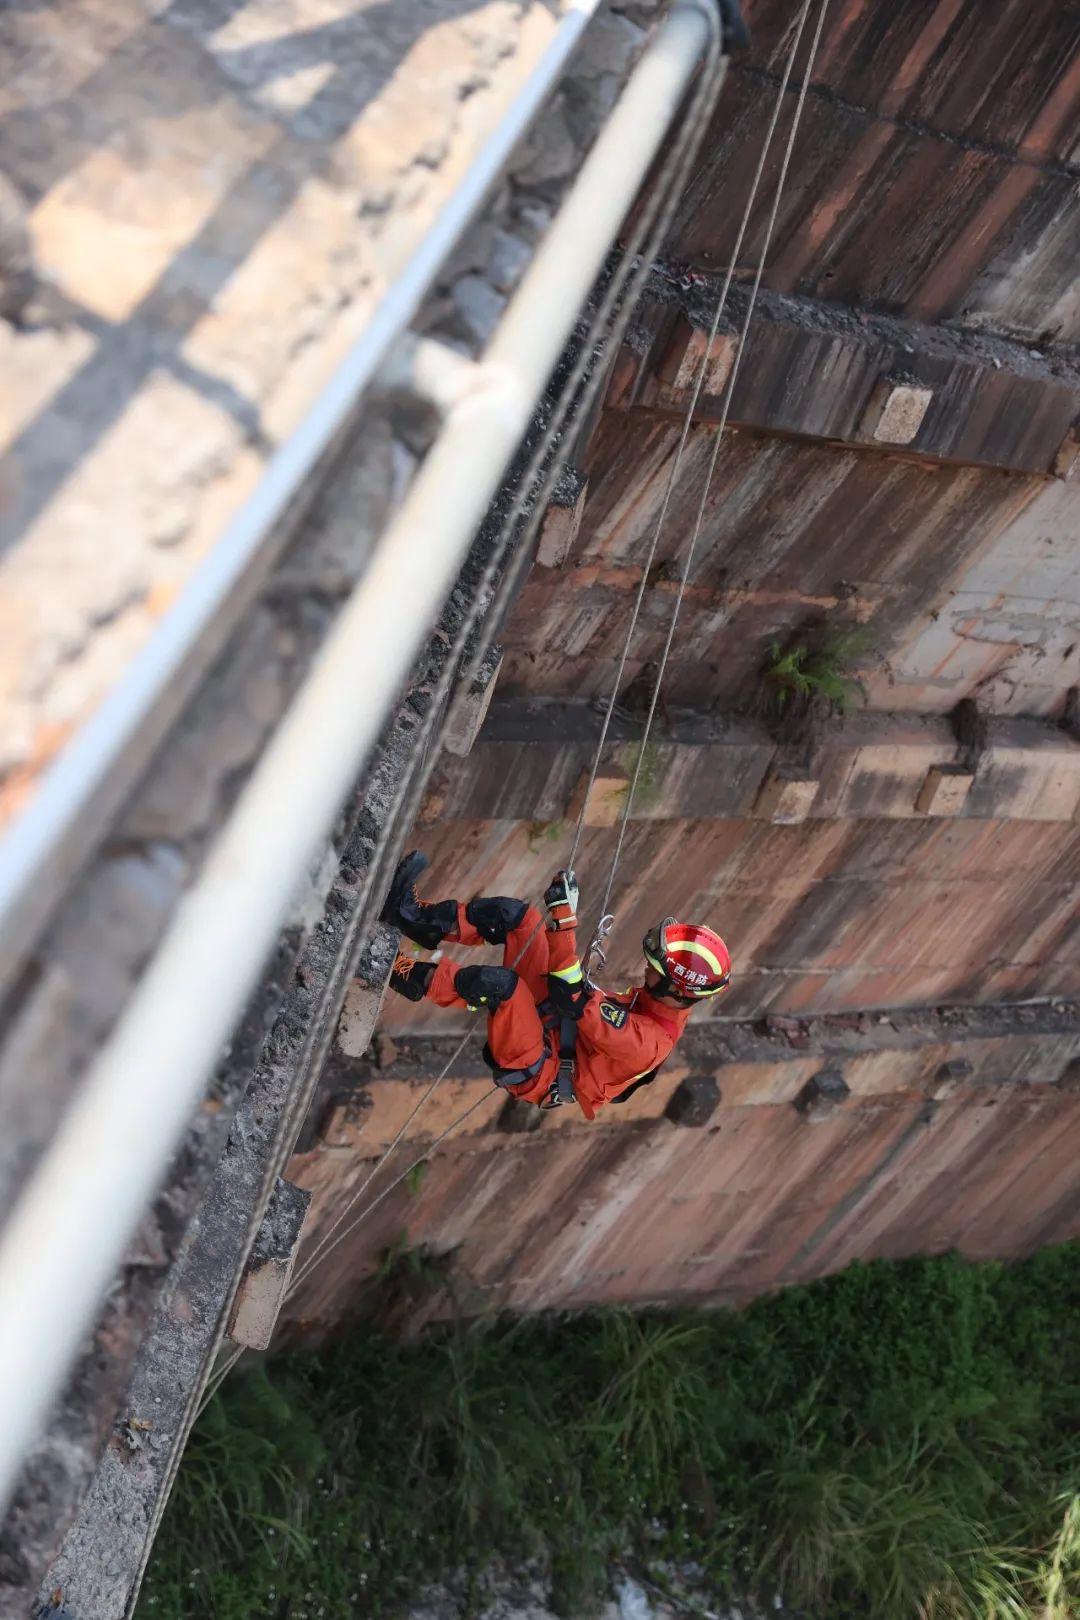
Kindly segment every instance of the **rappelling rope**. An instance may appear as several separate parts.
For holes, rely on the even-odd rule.
[[[587,414],[604,373],[595,346],[608,324],[607,345],[616,346],[638,301],[655,254],[670,225],[723,78],[720,27],[714,26],[705,65],[667,166],[668,188],[647,201],[588,331],[581,339],[579,354],[553,414],[521,480],[511,513],[504,525],[446,659],[422,720],[411,759],[420,763],[405,772],[380,832],[353,915],[362,916],[377,877],[388,878],[382,870],[391,842],[389,829],[414,822],[430,770],[428,751],[436,719],[442,712],[459,659],[485,608],[494,622],[514,589],[522,569],[512,566],[499,581],[499,572],[517,528],[532,501],[533,514],[519,540],[519,556],[527,556],[544,508],[538,496],[558,475],[568,456],[568,446],[549,453],[582,389],[581,414]],[[463,1111],[411,1166],[387,1186],[338,1237],[333,1236],[385,1164],[466,1047],[472,1031],[468,1028],[443,1069],[418,1101],[398,1132],[290,1285],[290,1295],[320,1263],[491,1094],[486,1093]],[[245,1351],[243,1346],[233,1346],[219,1366],[191,1393],[184,1428],[205,1409]],[[155,1520],[159,1522],[179,1460],[179,1445],[155,1505]],[[476,648],[461,681],[465,691],[474,679],[487,645]],[[310,1102],[309,1087],[302,1098],[295,1099],[288,1112],[290,1125]],[[584,816],[579,817],[573,853],[576,858]],[[130,1600],[133,1606],[145,1565],[145,1559]],[[532,935],[519,952],[518,962],[532,943]],[[224,1311],[218,1328],[218,1344],[224,1332]]]
[[[723,398],[722,407],[692,533],[685,558],[631,781],[625,800],[600,913],[602,917],[607,914],[636,791],[688,580],[691,572],[723,436],[768,253],[827,11],[829,0],[820,0],[817,19],[777,182],[753,282]],[[698,385],[685,421],[676,461],[657,528],[663,521],[678,465],[686,441],[690,417],[698,395],[709,352],[706,347],[698,377]],[[785,88],[809,9],[811,0],[805,0],[790,50],[784,81]],[[722,309],[736,260],[733,253],[720,301]],[[710,343],[718,327],[719,313],[712,325]],[[759,178],[764,164],[764,153],[757,172]],[[749,203],[742,224],[749,216]]]
[[[408,1179],[469,1116],[489,1100],[492,1093],[500,1090],[499,1086],[494,1086],[470,1104],[426,1147],[425,1151],[373,1198],[346,1227],[322,1245],[302,1266],[291,1283],[286,1298],[290,1296],[332,1252],[352,1234],[395,1189]],[[372,1179],[385,1162],[388,1155],[384,1153],[376,1168],[347,1206],[344,1213],[348,1214]],[[328,1239],[340,1224],[340,1219],[326,1235]]]
[[[713,12],[714,24],[703,69],[665,170],[667,189],[656,188],[631,231],[627,251],[609,280],[552,415],[520,481],[515,501],[496,541],[446,657],[418,729],[408,768],[404,773],[382,824],[353,913],[354,938],[377,880],[385,886],[393,829],[414,823],[430,770],[429,745],[459,665],[482,613],[496,614],[506,598],[499,575],[519,524],[533,508],[518,541],[525,555],[543,512],[542,492],[559,476],[569,451],[558,438],[581,389],[580,412],[588,412],[603,375],[597,348],[608,326],[607,345],[619,343],[648,275],[651,261],[669,227],[723,78],[720,29]],[[443,1069],[416,1104],[394,1138],[291,1284],[291,1293],[329,1251],[327,1243],[373,1181],[464,1050],[473,1032],[469,1027]],[[178,1437],[205,1408],[243,1354],[244,1346],[233,1346],[219,1366],[193,1387]],[[279,1133],[279,1141],[291,1140],[312,1095],[308,1085],[288,1107],[287,1128]],[[154,1506],[154,1523],[159,1522],[179,1463],[180,1445],[176,1446]],[[267,1175],[248,1235],[249,1245],[264,1211],[274,1178]],[[460,681],[465,691],[474,679],[487,645],[477,646]],[[145,1557],[130,1597],[128,1614],[135,1602],[146,1563]],[[470,1107],[437,1140],[441,1142],[473,1111]],[[216,1341],[222,1343],[229,1301],[222,1311]],[[275,1155],[274,1174],[280,1173],[285,1157]],[[338,959],[352,961],[352,941]],[[351,1232],[368,1214],[366,1209],[347,1230]]]
[[[582,839],[590,791],[595,782],[649,576],[707,370],[709,355],[723,312],[811,4],[805,0],[796,23],[784,72],[699,367],[627,630],[578,816],[568,864],[572,869]],[[724,398],[721,420],[653,691],[633,779],[627,797],[601,912],[607,912],[629,817],[702,521],[718,452],[780,202],[828,4],[821,0],[816,28],[789,135],[750,298]],[[341,1231],[342,1224],[371,1185],[416,1118],[462,1054],[473,1032],[470,1027],[357,1191],[353,1194],[290,1284],[289,1295],[320,1265],[415,1168],[403,1172]],[[543,449],[536,451],[504,533],[511,534],[522,514],[543,461]],[[517,565],[508,570],[496,595],[503,600],[512,594],[530,548],[522,544]],[[491,1095],[486,1093],[455,1119],[428,1149],[419,1164]],[[574,374],[563,393],[563,402],[571,402],[586,370],[589,352],[584,344]],[[663,211],[662,231],[666,229],[681,194],[671,187],[672,205]],[[475,651],[462,684],[471,681],[485,649]],[[596,324],[604,322],[618,294],[610,294]],[[567,403],[547,431],[556,434],[568,407]],[[538,924],[518,954],[519,963],[542,924]],[[591,390],[599,376],[598,367],[588,381]],[[647,275],[651,254],[640,269]],[[624,260],[631,259],[632,245]]]
[[[645,559],[630,619],[624,639],[578,816],[568,866],[573,867],[581,842],[590,795],[595,783],[644,598],[658,545],[680,469],[694,414],[704,385],[710,352],[718,330],[763,173],[810,5],[810,0],[804,0],[795,28],[794,36],[759,157],[705,345],[697,370],[691,397],[683,418],[681,433],[669,473],[662,502]],[[611,885],[600,915],[606,914]]]
[[[519,482],[517,495],[454,643],[457,647],[471,634],[484,608],[495,623],[501,608],[516,586],[521,567],[511,567],[499,578],[501,566],[518,525],[533,506],[518,548],[519,558],[529,556],[531,536],[543,515],[543,504],[537,497],[538,480],[553,484],[570,451],[558,438],[580,389],[585,386],[578,412],[587,413],[604,374],[596,352],[597,337],[608,325],[607,347],[613,347],[621,338],[649,274],[651,262],[669,228],[714,105],[723,74],[719,28],[714,28],[705,66],[673,148],[666,174],[670,183],[648,200],[631,234],[626,251],[609,282],[545,432]],[[423,1094],[363,1182],[325,1233],[290,1286],[291,1294],[329,1251],[331,1240],[464,1051],[474,1031],[469,1027],[439,1073]],[[413,778],[406,776],[384,825],[409,826],[415,821],[428,773],[419,770]],[[445,662],[422,723],[419,740],[425,744],[455,676],[456,657],[453,651]],[[482,644],[476,648],[461,678],[461,689],[468,690],[487,648]],[[540,928],[522,946],[515,963],[520,962]],[[373,863],[386,853],[389,841],[384,841]],[[348,1229],[350,1233],[367,1214],[365,1210]],[[557,446],[555,457],[550,457],[551,443]]]

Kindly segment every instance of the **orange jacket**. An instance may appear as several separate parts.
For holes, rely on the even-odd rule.
[[[680,1037],[692,1010],[669,1007],[654,999],[642,985],[623,992],[594,991],[577,1025],[575,1096],[586,1118],[591,1120],[602,1105],[667,1059]],[[577,960],[575,931],[546,932],[549,950],[548,971],[572,983]],[[523,1086],[518,1093],[539,1101],[540,1085]],[[546,1083],[551,1084],[545,1068]]]
[[[578,1023],[575,1095],[587,1119],[593,1118],[597,1109],[645,1074],[662,1064],[676,1045],[691,1012],[659,1004],[643,986],[620,993],[595,991]]]

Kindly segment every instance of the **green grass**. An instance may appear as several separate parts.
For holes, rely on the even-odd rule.
[[[563,1605],[580,1614],[611,1556],[695,1557],[718,1585],[777,1591],[822,1620],[1079,1620],[1080,1599],[1080,1245],[1064,1245],[1010,1268],[943,1258],[872,1264],[761,1301],[739,1315],[603,1314],[439,1331],[407,1346],[358,1327],[320,1356],[292,1356],[233,1381],[209,1408],[190,1444],[137,1613],[216,1620],[301,1620],[394,1612],[425,1577],[462,1564],[477,1571],[495,1551],[520,1559],[547,1550]]]

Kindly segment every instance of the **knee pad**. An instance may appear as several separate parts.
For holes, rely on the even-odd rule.
[[[486,942],[495,945],[504,945],[509,932],[521,925],[528,909],[526,902],[510,897],[482,897],[470,901],[466,906],[466,918]]]
[[[511,998],[519,981],[517,973],[513,969],[490,965],[470,965],[459,970],[455,976],[454,984],[457,994],[472,1008],[484,1007],[492,1013]]]

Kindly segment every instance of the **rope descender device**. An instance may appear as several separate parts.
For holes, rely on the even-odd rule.
[[[592,989],[600,988],[593,982],[594,963],[597,971],[606,966],[606,953],[603,947],[613,929],[615,918],[614,913],[605,913],[599,920],[595,931],[586,953],[584,967],[584,978]]]

